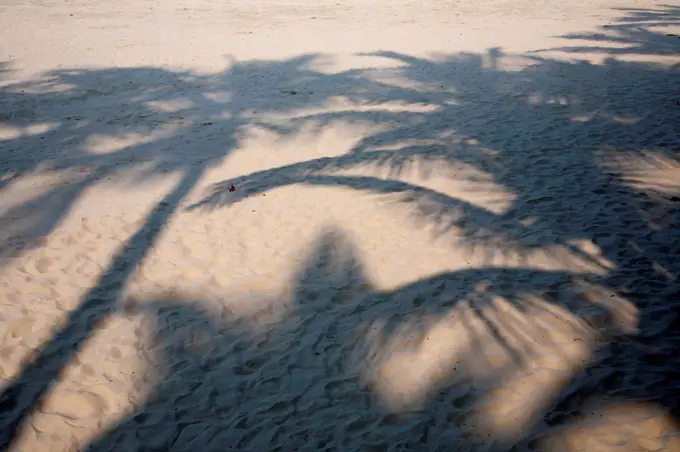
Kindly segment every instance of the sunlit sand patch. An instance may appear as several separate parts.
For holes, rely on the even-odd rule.
[[[558,432],[550,434],[539,442],[540,450],[555,452],[570,452],[578,450],[598,452],[680,451],[680,427],[670,414],[660,407],[652,403],[609,400],[591,400],[582,408],[585,415]]]
[[[112,154],[127,148],[131,148],[141,145],[151,143],[174,136],[183,125],[178,124],[167,124],[147,134],[134,133],[116,134],[90,134],[85,141],[85,145],[89,152],[93,154]]]
[[[23,136],[26,137],[45,134],[58,128],[60,124],[56,123],[50,123],[34,124],[24,127],[18,127],[7,124],[0,123],[0,142],[18,139]]]
[[[187,99],[173,99],[175,100],[159,101],[151,101],[147,102],[147,106],[148,106],[155,111],[160,112],[168,113],[172,113],[190,109],[195,106],[193,102]]]
[[[329,124],[319,124],[312,121],[303,125],[293,134],[281,134],[266,128],[255,126],[247,127],[242,135],[243,144],[242,149],[248,152],[236,152],[230,159],[230,166],[235,161],[246,163],[256,171],[292,164],[300,163],[299,155],[300,149],[306,149],[314,155],[326,157],[339,156],[347,153],[357,145],[365,135],[378,133],[385,128],[368,122],[357,121],[352,123],[334,120]],[[254,161],[253,154],[266,153],[267,160]],[[284,120],[280,124],[282,128],[293,127]],[[272,154],[271,149],[276,149],[276,153]],[[315,162],[310,162],[311,167]]]
[[[591,121],[596,115],[596,113],[589,112],[591,113],[586,113],[574,115],[570,116],[570,120],[574,122],[585,123]]]
[[[202,95],[207,99],[217,103],[226,103],[230,101],[233,95],[233,94],[227,91],[221,90],[217,90],[219,91],[209,92]]]
[[[546,97],[540,93],[533,93],[528,96],[527,101],[530,105],[540,105],[544,104],[549,105],[557,105],[566,106],[571,104],[571,102],[568,98],[564,96],[552,97]]]
[[[419,99],[409,100],[391,100],[387,99],[377,102],[357,101],[348,95],[339,95],[330,97],[324,101],[322,105],[314,107],[309,106],[305,107],[303,102],[298,108],[284,112],[267,114],[267,119],[274,121],[296,121],[305,120],[307,125],[329,126],[329,121],[336,113],[339,118],[344,114],[351,113],[357,117],[350,121],[345,120],[339,121],[351,125],[359,125],[363,123],[372,127],[388,127],[384,125],[377,125],[374,119],[384,112],[386,119],[390,114],[399,113],[431,113],[437,111],[440,107],[439,105],[429,102],[425,96]],[[365,114],[367,119],[361,119],[361,114]]]
[[[637,209],[650,231],[661,231],[669,227],[680,204],[680,166],[674,158],[668,155],[667,150],[650,150],[640,153],[634,153],[609,149],[602,152],[600,156],[603,167],[617,177],[635,193],[641,195],[637,204]],[[662,268],[660,268],[661,273],[667,272]],[[631,243],[634,248],[638,245]]]
[[[374,364],[372,377],[383,402],[390,410],[396,411],[417,409],[426,399],[429,393],[436,390],[450,378],[457,379],[471,383],[480,382],[488,377],[490,373],[499,371],[507,366],[515,367],[512,358],[493,336],[481,318],[474,312],[478,309],[492,312],[492,309],[461,302],[457,307],[437,321],[423,319],[413,320],[404,327],[389,336],[388,340],[381,345],[380,357]],[[497,318],[492,320],[487,317],[488,321],[497,322]],[[496,300],[503,306],[503,300]],[[426,332],[419,334],[424,328]]]
[[[116,424],[127,414],[133,411],[155,385],[162,370],[147,356],[138,352],[139,345],[145,341],[149,332],[140,327],[143,319],[121,313],[114,313],[103,320],[81,349],[66,366],[41,403],[40,408],[32,415],[19,436],[14,450],[62,450],[66,447],[82,446],[107,426]],[[73,344],[60,344],[67,349]]]
[[[417,326],[411,325],[394,334],[385,344],[380,345],[380,350],[375,352],[380,356],[365,377],[375,388],[384,407],[392,412],[398,412],[415,410],[421,407],[430,392],[434,390],[449,377],[457,362],[464,362],[469,353],[470,341],[465,327],[460,319],[446,317],[428,328],[428,333],[413,346],[414,336],[409,330]],[[378,324],[373,328],[380,329]]]
[[[295,312],[290,285],[277,278],[262,276],[251,276],[240,280],[235,284],[233,280],[229,282],[229,289],[225,290],[225,281],[214,274],[189,263],[184,256],[182,268],[175,268],[169,263],[155,259],[142,265],[133,278],[132,293],[136,298],[147,298],[157,293],[159,287],[165,287],[161,298],[169,300],[201,300],[205,309],[212,310],[218,315],[226,315],[235,322],[253,331],[264,331],[288,319]],[[182,255],[171,243],[163,249],[163,256]],[[200,247],[197,241],[192,247],[194,251]],[[178,286],[180,279],[183,283]]]
[[[540,421],[545,409],[552,403],[554,395],[558,393],[581,371],[590,363],[597,343],[597,333],[589,329],[586,323],[576,318],[573,314],[563,311],[560,319],[554,315],[546,315],[542,318],[535,318],[530,321],[540,325],[544,331],[550,331],[551,338],[543,345],[536,346],[525,365],[498,378],[499,386],[486,395],[478,409],[477,415],[471,422],[476,425],[476,433],[481,436],[492,435],[497,439],[510,444],[518,440]]]
[[[387,341],[375,340],[382,345],[379,353],[375,354],[367,378],[374,386],[384,407],[393,412],[406,412],[420,409],[429,397],[444,386],[456,385],[489,392],[471,406],[466,424],[480,438],[491,436],[501,441],[512,443],[520,439],[535,426],[555,395],[589,364],[600,344],[612,335],[636,333],[637,311],[625,300],[600,299],[604,294],[582,282],[562,289],[561,304],[553,304],[538,296],[522,296],[521,308],[500,297],[494,297],[488,305],[477,306],[470,303],[461,303],[439,319],[414,319],[399,331],[392,333]]]
[[[636,152],[635,154],[625,151],[611,149],[602,151],[600,158],[605,168],[617,174],[631,189],[639,191],[655,191],[668,197],[680,196],[680,166],[677,161],[660,150],[651,149],[645,152]]]

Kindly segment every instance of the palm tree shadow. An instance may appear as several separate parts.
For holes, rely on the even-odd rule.
[[[235,61],[224,71],[211,75],[172,71],[150,67],[62,70],[51,71],[33,80],[3,84],[0,88],[1,131],[9,135],[0,142],[0,191],[4,196],[0,209],[0,264],[6,263],[25,252],[39,246],[66,218],[75,204],[89,189],[102,183],[129,188],[199,168],[206,171],[219,164],[241,145],[243,132],[249,129],[265,129],[284,136],[296,130],[278,126],[266,116],[273,114],[285,114],[298,109],[323,105],[347,86],[349,79],[343,74],[324,74],[316,69],[324,64],[319,55],[303,55],[284,61]],[[267,96],[252,96],[250,86],[255,78]],[[36,192],[31,178],[48,180],[46,188]],[[292,95],[304,83],[312,94]],[[322,79],[333,83],[322,89]],[[36,193],[27,196],[24,191]]]
[[[128,300],[128,311],[153,318],[152,341],[158,354],[154,360],[161,372],[160,384],[154,387],[145,405],[89,445],[86,450],[95,451],[114,450],[126,443],[137,449],[170,450],[220,450],[226,447],[238,450],[276,450],[276,444],[286,444],[285,448],[321,450],[335,443],[337,423],[356,421],[355,416],[365,417],[370,405],[367,393],[359,388],[357,378],[344,373],[348,350],[343,342],[355,319],[339,316],[358,307],[347,290],[369,290],[359,267],[342,243],[335,240],[336,234],[332,233],[321,241],[298,271],[292,300],[272,299],[224,299],[222,308],[211,312],[214,302],[187,299],[177,295],[149,300]],[[273,326],[261,328],[277,305],[288,306],[287,313]],[[261,307],[242,316],[234,307],[244,303]]]
[[[566,250],[571,262],[561,252],[562,265],[572,265],[573,257],[595,258],[574,243],[587,242],[599,248],[596,262],[609,262],[591,272],[587,287],[598,287],[595,304],[606,304],[610,297],[628,300],[639,314],[638,336],[618,337],[563,389],[556,392],[535,429],[527,425],[526,437],[544,434],[547,427],[565,425],[583,416],[584,400],[592,397],[658,402],[679,419],[676,384],[680,363],[673,355],[680,333],[677,317],[678,268],[678,183],[673,181],[642,190],[636,181],[650,160],[665,161],[645,176],[654,179],[661,169],[678,169],[678,155],[676,66],[607,59],[602,63],[554,60],[525,54],[533,63],[522,71],[501,71],[505,56],[499,49],[492,49],[487,56],[467,54],[428,59],[388,52],[378,54],[401,64],[396,75],[413,83],[407,87],[376,82],[360,94],[367,103],[386,101],[433,107],[428,112],[388,110],[378,113],[352,110],[299,118],[301,122],[324,125],[343,118],[377,123],[382,131],[363,139],[348,155],[299,163],[217,183],[196,207],[215,208],[233,204],[250,195],[292,184],[338,185],[385,196],[412,207],[416,218],[443,235],[453,236],[456,246],[491,249],[491,253],[526,255]],[[678,56],[677,40],[651,28],[678,22],[675,6],[659,11],[632,11],[632,17],[622,19],[617,37],[599,36],[596,41],[630,45],[619,53]],[[423,180],[435,175],[456,180],[465,179],[468,166],[485,175],[477,190],[490,190],[491,183],[512,195],[512,206],[500,213],[398,177],[418,169]],[[226,190],[233,182],[248,189],[235,195]],[[596,48],[585,46],[572,51],[592,51]],[[378,71],[367,71],[366,78],[373,78]],[[351,170],[370,174],[347,174]],[[510,292],[509,299],[522,298]]]
[[[436,276],[393,291],[377,291],[356,268],[354,252],[332,234],[321,242],[296,281],[290,314],[273,332],[253,338],[259,319],[225,320],[223,324],[194,309],[161,298],[155,304],[195,319],[189,323],[213,334],[219,352],[202,352],[169,345],[171,352],[160,352],[160,363],[182,358],[188,364],[187,377],[161,382],[143,409],[89,446],[93,451],[120,447],[122,441],[150,441],[139,425],[160,424],[172,433],[158,439],[161,450],[186,450],[186,445],[208,448],[227,445],[262,450],[288,435],[296,448],[350,447],[355,444],[382,450],[389,444],[424,451],[458,420],[448,416],[451,406],[467,406],[479,396],[458,388],[477,378],[493,386],[492,369],[498,377],[536,360],[521,334],[526,325],[513,321],[493,302],[501,297],[513,310],[555,313],[540,297],[555,301],[564,315],[597,322],[601,315],[580,314],[578,305],[562,304],[559,290],[581,278],[600,288],[600,304],[605,290],[634,302],[641,315],[639,338],[619,340],[569,385],[539,407],[548,424],[565,424],[578,417],[584,398],[605,396],[637,400],[656,400],[677,411],[677,359],[673,353],[680,326],[657,318],[676,313],[678,263],[667,257],[677,254],[677,203],[666,208],[665,231],[653,231],[638,210],[640,192],[629,187],[625,178],[604,169],[598,151],[611,147],[627,157],[639,156],[645,147],[673,157],[678,135],[661,131],[677,121],[677,109],[664,100],[672,89],[669,70],[644,63],[628,63],[610,59],[601,65],[534,58],[535,65],[517,74],[487,67],[481,55],[460,55],[439,62],[386,52],[382,55],[403,62],[402,75],[434,90],[397,87],[352,73],[337,78],[343,90],[359,85],[354,97],[375,103],[387,99],[419,104],[424,99],[436,106],[436,113],[348,111],[290,122],[291,131],[304,122],[345,118],[377,121],[387,129],[361,142],[350,155],[295,165],[272,172],[263,172],[236,179],[241,190],[235,195],[228,190],[233,180],[218,184],[201,205],[215,207],[237,202],[242,195],[276,188],[284,184],[342,185],[381,194],[399,195],[398,201],[414,206],[415,216],[438,225],[443,234],[467,234],[475,246],[496,245],[502,252],[568,247],[576,240],[594,241],[616,269],[599,275],[539,270],[485,268]],[[412,161],[452,178],[461,162],[484,172],[494,182],[515,196],[514,205],[501,215],[428,188],[394,179],[336,173],[364,165],[405,171]],[[34,364],[0,398],[9,413],[2,421],[9,442],[30,408],[34,408],[73,351],[54,340],[35,362],[47,367],[49,379]],[[445,357],[467,363],[453,374],[449,359],[416,384],[423,375],[407,373],[415,352],[449,310],[459,305],[462,312],[458,328],[443,322],[443,338],[458,339],[450,330],[474,338],[460,342],[462,349],[445,350]],[[72,317],[92,330],[100,317],[87,308],[104,295],[104,314],[112,310],[127,277],[151,245],[145,244],[128,258],[125,245],[111,268],[115,270],[125,261],[122,282],[109,271]],[[170,152],[145,175],[173,168],[185,176],[169,205],[159,205],[161,224],[198,177]],[[176,408],[178,394],[196,393],[202,383],[227,396],[215,413],[234,413],[226,424],[212,415],[213,401]],[[67,330],[56,335],[82,344],[89,332]],[[110,169],[93,156],[70,156],[85,166]],[[214,421],[223,428],[212,436],[199,438],[197,431]],[[174,328],[160,328],[159,342],[178,343]],[[409,139],[422,130],[427,123],[431,142],[425,145]],[[538,436],[546,432],[529,422],[519,439]],[[537,137],[515,133],[527,125],[543,125]],[[572,141],[549,153],[535,143],[562,143],[566,135]],[[198,378],[213,368],[224,377],[217,383]],[[393,411],[405,406],[411,416],[386,415],[378,406]],[[242,123],[229,123],[229,150],[235,146],[234,132]],[[308,72],[302,79],[326,84],[330,79]],[[648,87],[629,96],[615,97],[629,86]],[[492,354],[489,366],[473,366],[476,357]],[[159,220],[148,219],[152,229],[139,231],[157,237]],[[311,420],[325,426],[309,441]],[[530,329],[534,339],[551,328],[538,325]],[[528,163],[560,176],[551,181]],[[286,431],[282,421],[292,419],[297,431]],[[161,325],[170,323],[166,314],[153,314]],[[210,164],[198,159],[191,168],[206,169]],[[210,163],[224,155],[223,148],[206,159]],[[612,235],[611,227],[624,225],[626,232]],[[492,110],[479,96],[493,95]],[[30,170],[17,165],[8,177]],[[159,420],[154,414],[166,410],[173,415]],[[460,434],[462,446],[477,440]],[[629,381],[658,381],[631,387]],[[403,379],[395,388],[394,368]],[[489,53],[500,64],[499,49]],[[607,325],[620,321],[614,316],[604,320]],[[518,439],[502,439],[500,448]],[[662,108],[645,111],[659,101]],[[448,142],[452,131],[461,137]],[[605,369],[593,377],[589,370]]]
[[[387,292],[377,289],[363,272],[358,250],[342,232],[330,228],[318,239],[296,272],[290,299],[268,297],[244,299],[200,300],[175,294],[124,302],[128,312],[152,318],[148,341],[153,344],[151,365],[160,376],[150,386],[144,405],[86,446],[89,452],[117,450],[123,447],[133,450],[223,450],[226,446],[236,450],[468,450],[489,441],[465,429],[469,411],[478,407],[498,373],[509,374],[521,367],[516,354],[530,361],[539,348],[522,329],[542,332],[542,342],[550,343],[549,330],[557,324],[525,323],[539,313],[568,313],[561,305],[569,301],[553,299],[554,309],[536,301],[531,310],[522,295],[554,293],[575,277],[568,273],[502,269],[480,269],[439,274]],[[513,320],[494,318],[494,297],[506,297],[519,314]],[[440,348],[439,365],[449,370],[432,374],[431,356],[420,356],[430,341]],[[247,304],[259,306],[243,315],[238,307]],[[475,320],[470,306],[488,318]],[[444,439],[457,431],[454,445]],[[400,374],[396,380],[390,378],[391,371]],[[407,367],[399,366],[403,359],[409,360]],[[494,363],[484,359],[493,355]]]
[[[573,53],[580,53],[593,52],[606,54],[611,56],[628,55],[634,55],[647,56],[651,55],[664,56],[677,56],[680,51],[680,40],[677,34],[667,33],[658,28],[677,27],[680,23],[680,8],[676,5],[663,5],[657,8],[641,9],[633,8],[618,8],[624,15],[613,23],[602,27],[598,32],[571,34],[563,37],[570,40],[589,41],[588,45],[562,47],[557,50]]]
[[[9,208],[1,218],[0,259],[10,259],[40,244],[40,238],[48,235],[56,228],[85,190],[104,180],[121,175],[138,182],[173,173],[180,176],[175,188],[154,206],[137,231],[121,245],[107,267],[51,339],[33,353],[33,358],[0,393],[0,449],[11,447],[25,422],[40,405],[51,387],[59,380],[67,365],[104,320],[115,310],[130,278],[160,237],[168,221],[208,170],[219,163],[239,146],[239,134],[249,127],[267,126],[262,115],[296,109],[302,104],[300,100],[284,97],[250,102],[247,90],[240,90],[256,76],[272,83],[271,89],[283,89],[303,82],[318,88],[318,74],[313,68],[317,57],[309,55],[281,62],[259,61],[236,63],[224,73],[208,76],[146,68],[56,71],[35,82],[2,86],[2,105],[13,112],[2,125],[28,131],[30,125],[57,124],[48,134],[53,149],[40,144],[45,137],[23,132],[1,144],[0,153],[4,159],[1,171],[4,194],[12,188],[12,184],[32,175],[65,175],[65,180],[34,198]],[[105,153],[91,152],[87,144],[99,135],[138,134],[152,134],[151,140]],[[92,102],[105,114],[96,118],[62,118],[74,102]],[[194,144],[186,142],[182,133],[214,125],[218,132],[198,134],[204,139]],[[305,100],[306,104],[323,104],[328,97],[320,95]],[[51,89],[62,84],[73,88],[55,92]],[[179,108],[167,109],[164,105],[180,104]],[[260,115],[253,115],[252,107],[259,109]],[[279,128],[276,133],[294,132]],[[102,118],[109,120],[102,126]]]
[[[142,227],[124,244],[113,257],[109,267],[82,299],[80,305],[70,313],[63,328],[55,332],[50,340],[34,353],[34,358],[22,368],[21,372],[10,384],[3,388],[0,398],[0,410],[3,414],[1,419],[3,428],[0,445],[4,449],[10,447],[27,418],[37,409],[50,389],[60,378],[66,367],[96,329],[116,308],[128,280],[158,240],[168,220],[197,181],[202,173],[199,169],[188,172],[172,191],[151,211]]]

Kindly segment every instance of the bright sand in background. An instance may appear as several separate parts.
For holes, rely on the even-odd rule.
[[[436,440],[455,450],[481,450],[471,437],[481,435],[510,445],[536,424],[534,416],[591,358],[602,335],[566,309],[517,311],[499,296],[494,309],[519,319],[528,318],[555,337],[534,342],[530,366],[518,369],[463,302],[429,314],[414,299],[441,296],[442,286],[469,291],[477,282],[474,269],[497,268],[605,273],[614,265],[588,237],[520,255],[491,247],[491,253],[461,246],[455,229],[436,239],[432,226],[414,218],[409,204],[353,186],[290,183],[299,172],[265,170],[341,155],[395,123],[342,117],[343,110],[435,112],[439,94],[423,86],[423,99],[392,99],[388,93],[357,104],[351,77],[332,77],[344,71],[363,71],[392,85],[420,88],[399,71],[410,63],[370,52],[395,52],[435,63],[455,54],[480,68],[513,73],[534,64],[526,52],[580,44],[560,37],[571,33],[592,32],[622,16],[613,1],[411,1],[146,1],[113,1],[18,1],[0,6],[0,60],[7,63],[2,82],[8,92],[51,90],[63,93],[23,102],[21,95],[0,99],[0,159],[13,149],[27,162],[77,154],[76,160],[96,156],[115,169],[89,183],[87,165],[46,172],[38,165],[8,184],[1,196],[2,239],[20,247],[22,235],[37,218],[45,239],[1,262],[0,290],[3,339],[0,351],[0,377],[9,381],[20,372],[22,361],[65,322],[126,240],[141,228],[151,209],[193,168],[205,168],[178,209],[171,211],[159,237],[126,284],[120,308],[97,327],[21,431],[13,450],[55,451],[90,443],[110,429],[115,431],[94,449],[120,439],[116,450],[145,450],[142,445],[181,450],[317,450],[335,447],[374,450],[400,442],[427,450]],[[488,179],[482,172],[461,166],[454,179],[447,168],[437,167],[425,178],[416,166],[397,175],[370,167],[347,168],[342,175],[400,179],[502,215],[516,195],[495,181],[468,182],[473,175]],[[210,210],[185,208],[203,199],[214,183],[265,171],[260,183],[274,188],[237,184],[233,197],[252,189],[254,194],[235,204]],[[419,419],[388,415],[420,408],[452,372],[460,382],[450,399],[434,403],[436,428]],[[285,124],[288,118],[337,112],[339,119],[324,124],[311,122],[288,134],[258,126],[255,121]],[[478,105],[489,104],[477,117],[456,117],[456,124],[483,130],[496,127],[494,98],[475,92]],[[659,437],[672,428],[652,406],[636,405],[630,415],[651,417],[645,435]],[[31,82],[54,70],[83,71],[76,86],[36,86]],[[544,131],[552,118],[518,110],[514,115],[526,134]],[[471,414],[456,404],[472,387],[487,394]],[[676,63],[677,55],[620,55],[619,60]],[[627,325],[635,323],[635,308],[618,298],[613,308]],[[612,443],[590,444],[592,434],[569,439],[589,450],[614,450]],[[568,132],[536,145],[554,149],[570,145]],[[600,64],[607,54],[582,52],[577,58]],[[605,435],[622,422],[641,425],[640,420],[603,421]],[[539,55],[566,61],[575,56],[554,50]],[[384,323],[403,316],[404,327],[390,332]],[[554,180],[549,166],[533,168],[526,170]],[[411,329],[421,329],[426,339],[414,348]],[[536,277],[537,294],[555,283]],[[490,358],[481,360],[473,348],[475,339]],[[498,278],[513,281],[516,274],[493,269]],[[21,207],[34,198],[46,204],[37,209]],[[145,409],[148,419],[129,419],[136,409]],[[650,7],[649,2],[627,1],[625,7]],[[159,154],[164,165],[145,175]],[[597,410],[621,416],[621,412],[604,405]],[[430,69],[424,64],[418,73],[426,80]],[[475,73],[447,74],[473,80]],[[428,119],[420,126],[430,139]],[[471,272],[470,282],[454,272]],[[317,53],[307,61],[286,62]],[[520,335],[535,336],[528,325]],[[462,427],[458,416],[472,416]],[[625,90],[617,96],[642,96]],[[54,198],[39,198],[54,189]]]

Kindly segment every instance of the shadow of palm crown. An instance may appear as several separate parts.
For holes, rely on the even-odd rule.
[[[539,322],[530,326],[514,323],[493,305],[500,296],[521,313],[550,310],[546,301],[579,315],[580,306],[563,302],[561,289],[585,282],[634,303],[640,314],[639,338],[617,337],[601,360],[596,361],[544,407],[540,424],[528,427],[525,440],[545,434],[545,424],[567,423],[577,415],[584,398],[605,396],[658,401],[674,412],[677,408],[677,360],[667,344],[678,344],[678,325],[670,321],[660,328],[658,319],[676,310],[678,267],[678,186],[672,184],[655,189],[635,189],[639,169],[662,160],[668,168],[677,165],[680,81],[677,66],[606,58],[600,65],[583,60],[556,60],[534,54],[511,56],[493,48],[485,55],[464,54],[426,59],[387,51],[372,55],[393,60],[396,68],[324,72],[316,55],[280,62],[237,62],[222,74],[207,76],[145,68],[55,72],[36,83],[3,85],[1,94],[6,126],[23,129],[38,121],[55,126],[44,137],[26,134],[2,143],[2,183],[8,186],[27,173],[81,170],[70,185],[57,188],[3,215],[2,257],[30,247],[30,238],[50,234],[85,189],[111,175],[127,172],[143,179],[170,171],[185,175],[168,214],[155,221],[157,230],[206,171],[239,147],[241,133],[248,127],[261,127],[288,135],[312,125],[321,129],[337,120],[381,126],[344,155],[301,162],[222,181],[190,209],[225,207],[253,195],[287,185],[342,186],[387,197],[412,208],[415,218],[464,245],[521,253],[558,247],[593,258],[572,244],[578,240],[594,241],[613,266],[594,274],[519,268],[480,268],[437,275],[385,293],[373,288],[350,247],[337,233],[330,233],[314,246],[308,263],[300,267],[291,303],[298,314],[274,328],[262,347],[279,357],[269,365],[246,360],[254,345],[239,340],[252,334],[227,315],[218,320],[181,301],[161,299],[148,304],[159,325],[160,340],[180,345],[169,315],[176,311],[187,315],[192,328],[202,329],[216,344],[205,360],[180,346],[167,348],[167,353],[181,354],[186,366],[150,393],[146,406],[91,444],[91,450],[110,450],[123,436],[142,431],[145,415],[160,406],[171,409],[177,398],[207,384],[215,396],[229,393],[221,404],[177,411],[163,423],[200,424],[199,416],[223,415],[222,433],[215,431],[201,445],[227,441],[239,447],[264,447],[274,435],[295,435],[274,425],[292,417],[301,433],[293,439],[302,448],[309,416],[329,416],[329,425],[340,425],[344,415],[357,429],[357,441],[418,447],[443,434],[444,424],[455,422],[443,412],[456,400],[455,381],[444,379],[429,389],[427,401],[398,434],[380,428],[394,419],[380,415],[371,388],[360,376],[371,373],[365,360],[375,351],[361,335],[379,323],[378,344],[386,344],[407,330],[414,347],[428,335],[423,318],[443,319],[458,305],[468,306],[486,331],[515,362],[530,361],[519,337],[525,328],[538,336],[545,330]],[[653,28],[679,23],[677,6],[648,11],[634,10],[600,34],[565,37],[590,40],[594,45],[557,50],[606,52],[611,55],[678,55],[680,41]],[[324,374],[320,394],[348,384],[353,390],[333,392],[326,405],[309,411],[299,408],[307,396],[304,385],[281,389],[282,376],[301,359],[290,345],[294,341],[312,341],[300,352],[320,354],[307,375]],[[421,180],[436,177],[465,180],[478,191],[495,191],[511,205],[499,212],[412,181],[416,169]],[[147,143],[102,154],[88,152],[88,139],[95,134],[154,133],[159,135]],[[259,382],[272,381],[272,392],[253,416],[237,409],[241,402],[232,387],[253,398],[266,388],[249,388],[246,376],[261,372]],[[94,102],[102,110],[120,110],[112,124],[76,116],[75,102]],[[357,107],[319,114],[305,114],[304,109],[323,106],[335,96],[348,98]],[[40,372],[37,365],[23,373],[25,380],[0,398],[9,407]],[[137,114],[153,116],[158,128],[141,130],[125,107],[134,104]],[[651,229],[645,210],[664,205],[663,228]],[[306,333],[305,310],[312,320],[330,322],[313,340]],[[182,451],[181,432],[173,432],[158,447]],[[206,364],[221,368],[221,381],[200,381]],[[184,131],[206,130],[200,148],[182,138]],[[309,446],[326,447],[335,439],[332,426]],[[311,297],[309,286],[331,287],[332,297]],[[330,349],[319,349],[320,335],[332,336]],[[282,409],[277,417],[263,418],[274,405]],[[651,376],[656,385],[628,385]],[[269,91],[278,98],[270,105],[261,94]],[[408,109],[382,108],[387,103],[415,107]],[[352,356],[342,355],[342,344],[351,344]],[[111,284],[104,277],[93,294]],[[607,367],[594,378],[587,369]],[[481,355],[470,348],[466,363]],[[144,252],[127,264],[133,267],[143,258]],[[38,162],[27,157],[28,151],[40,155]],[[40,364],[48,363],[53,353],[45,353]],[[522,69],[504,69],[518,60]],[[45,226],[44,215],[58,217]],[[72,315],[85,317],[85,307]]]

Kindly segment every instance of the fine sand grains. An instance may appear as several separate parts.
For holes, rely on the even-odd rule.
[[[672,291],[680,240],[676,240],[679,187],[677,79],[677,9],[630,0],[625,6],[649,11],[617,10],[613,1],[399,1],[300,2],[296,0],[109,2],[5,1],[0,14],[0,387],[0,429],[12,451],[224,451],[415,450],[680,451],[678,427],[661,403],[672,395],[672,352],[664,332],[673,320]],[[574,393],[578,407],[556,403]],[[576,389],[595,388],[586,401]],[[46,389],[37,404],[31,397],[39,388]]]

